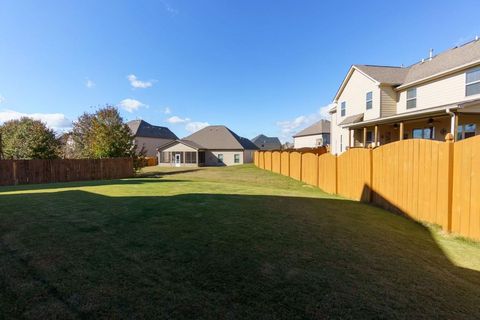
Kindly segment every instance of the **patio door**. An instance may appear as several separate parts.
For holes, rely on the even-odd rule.
[[[175,160],[174,158],[175,167],[180,167],[181,163],[181,154],[177,153],[176,155],[175,153]]]

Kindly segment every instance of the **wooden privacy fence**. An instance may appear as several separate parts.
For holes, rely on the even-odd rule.
[[[414,219],[440,225],[444,230],[480,241],[480,136],[453,143],[451,140],[444,142],[415,139],[405,140],[392,143],[373,149],[354,148],[338,156],[327,153],[316,153],[296,151],[283,151],[277,156],[266,156],[267,152],[257,151],[255,155],[255,164],[260,168],[277,172],[320,188],[328,193],[341,195],[347,198],[372,203],[388,210],[405,214]]]
[[[0,160],[0,185],[32,184],[92,180],[115,179],[132,177],[134,172],[133,167],[133,159],[129,158],[112,158],[110,159],[65,159],[43,160]]]

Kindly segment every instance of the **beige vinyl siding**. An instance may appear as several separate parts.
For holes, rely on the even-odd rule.
[[[193,148],[178,142],[174,144],[165,149],[160,150],[162,151],[169,152],[190,152],[197,151],[197,150]]]
[[[380,100],[381,104],[381,117],[385,117],[395,115],[397,112],[397,94],[393,88],[388,86],[382,86],[381,89],[381,96]]]
[[[210,166],[224,166],[239,165],[244,163],[244,150],[209,150],[205,152],[205,165]],[[239,154],[240,159],[240,163],[235,163],[234,160],[235,154]],[[223,156],[223,163],[218,162],[218,155],[220,154],[224,155]]]
[[[317,147],[317,140],[323,137],[323,141],[325,141],[325,135],[327,134],[318,134],[316,135],[312,135],[299,137],[295,137],[294,140],[294,147],[295,149],[304,148],[313,148]]]
[[[428,109],[433,107],[442,106],[468,100],[480,98],[480,94],[468,96],[466,96],[466,70],[453,74],[422,85],[417,86],[417,107],[412,109],[406,109],[406,93],[408,89],[403,90],[399,94],[399,100],[397,106],[398,113],[410,112],[416,110]]]
[[[346,102],[346,116],[342,118],[340,113],[338,113],[338,119],[340,123],[345,117],[362,113],[364,113],[364,119],[367,120],[378,118],[380,115],[380,89],[376,82],[355,69],[338,99],[338,108],[340,108],[342,102]],[[372,108],[366,111],[366,96],[367,92],[372,92],[373,98]]]

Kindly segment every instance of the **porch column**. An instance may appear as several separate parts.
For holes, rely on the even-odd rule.
[[[374,134],[374,146],[377,147],[378,145],[378,125],[375,125]]]
[[[352,130],[350,129],[348,129],[349,134],[348,141],[348,147],[350,148],[352,147],[351,143],[352,137]]]
[[[458,122],[459,118],[458,114],[454,113],[453,114],[451,117],[451,130],[450,130],[453,136],[453,141],[455,141],[457,140],[458,128]]]
[[[367,137],[367,129],[365,126],[363,129],[363,147],[366,148],[367,146],[366,147]]]
[[[400,122],[399,134],[400,136],[399,135],[399,140],[402,141],[404,136],[404,123],[402,122]]]

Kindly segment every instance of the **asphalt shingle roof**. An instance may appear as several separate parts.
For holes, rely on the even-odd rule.
[[[381,83],[387,84],[396,85],[402,84],[406,77],[409,70],[406,68],[386,66],[361,65],[360,65],[353,65],[358,69],[368,75],[372,78]]]
[[[260,134],[251,140],[259,149],[264,150],[277,150],[281,149],[281,143],[278,137],[268,137],[262,134]]]
[[[378,66],[370,65],[355,65],[353,66],[377,81],[381,83],[395,85],[406,85],[435,75],[449,70],[458,67],[479,61],[480,63],[480,40],[474,40],[463,45],[455,47],[432,57],[432,59],[427,58],[422,61],[407,67]]]
[[[127,123],[134,136],[139,137],[146,137],[155,138],[170,139],[175,140],[179,138],[176,135],[166,127],[152,125],[147,122],[143,120],[134,120]]]
[[[297,137],[311,135],[325,133],[330,133],[330,121],[323,119],[319,121],[306,128],[299,132],[294,135],[293,137]]]
[[[205,149],[216,150],[258,150],[258,147],[249,140],[245,138],[239,136],[235,133],[225,126],[219,125],[215,125],[206,127],[186,137],[181,140],[186,140],[191,141]]]
[[[339,123],[339,125],[343,125],[355,123],[363,121],[364,114],[362,113],[360,114],[354,115],[346,117],[343,121]]]

